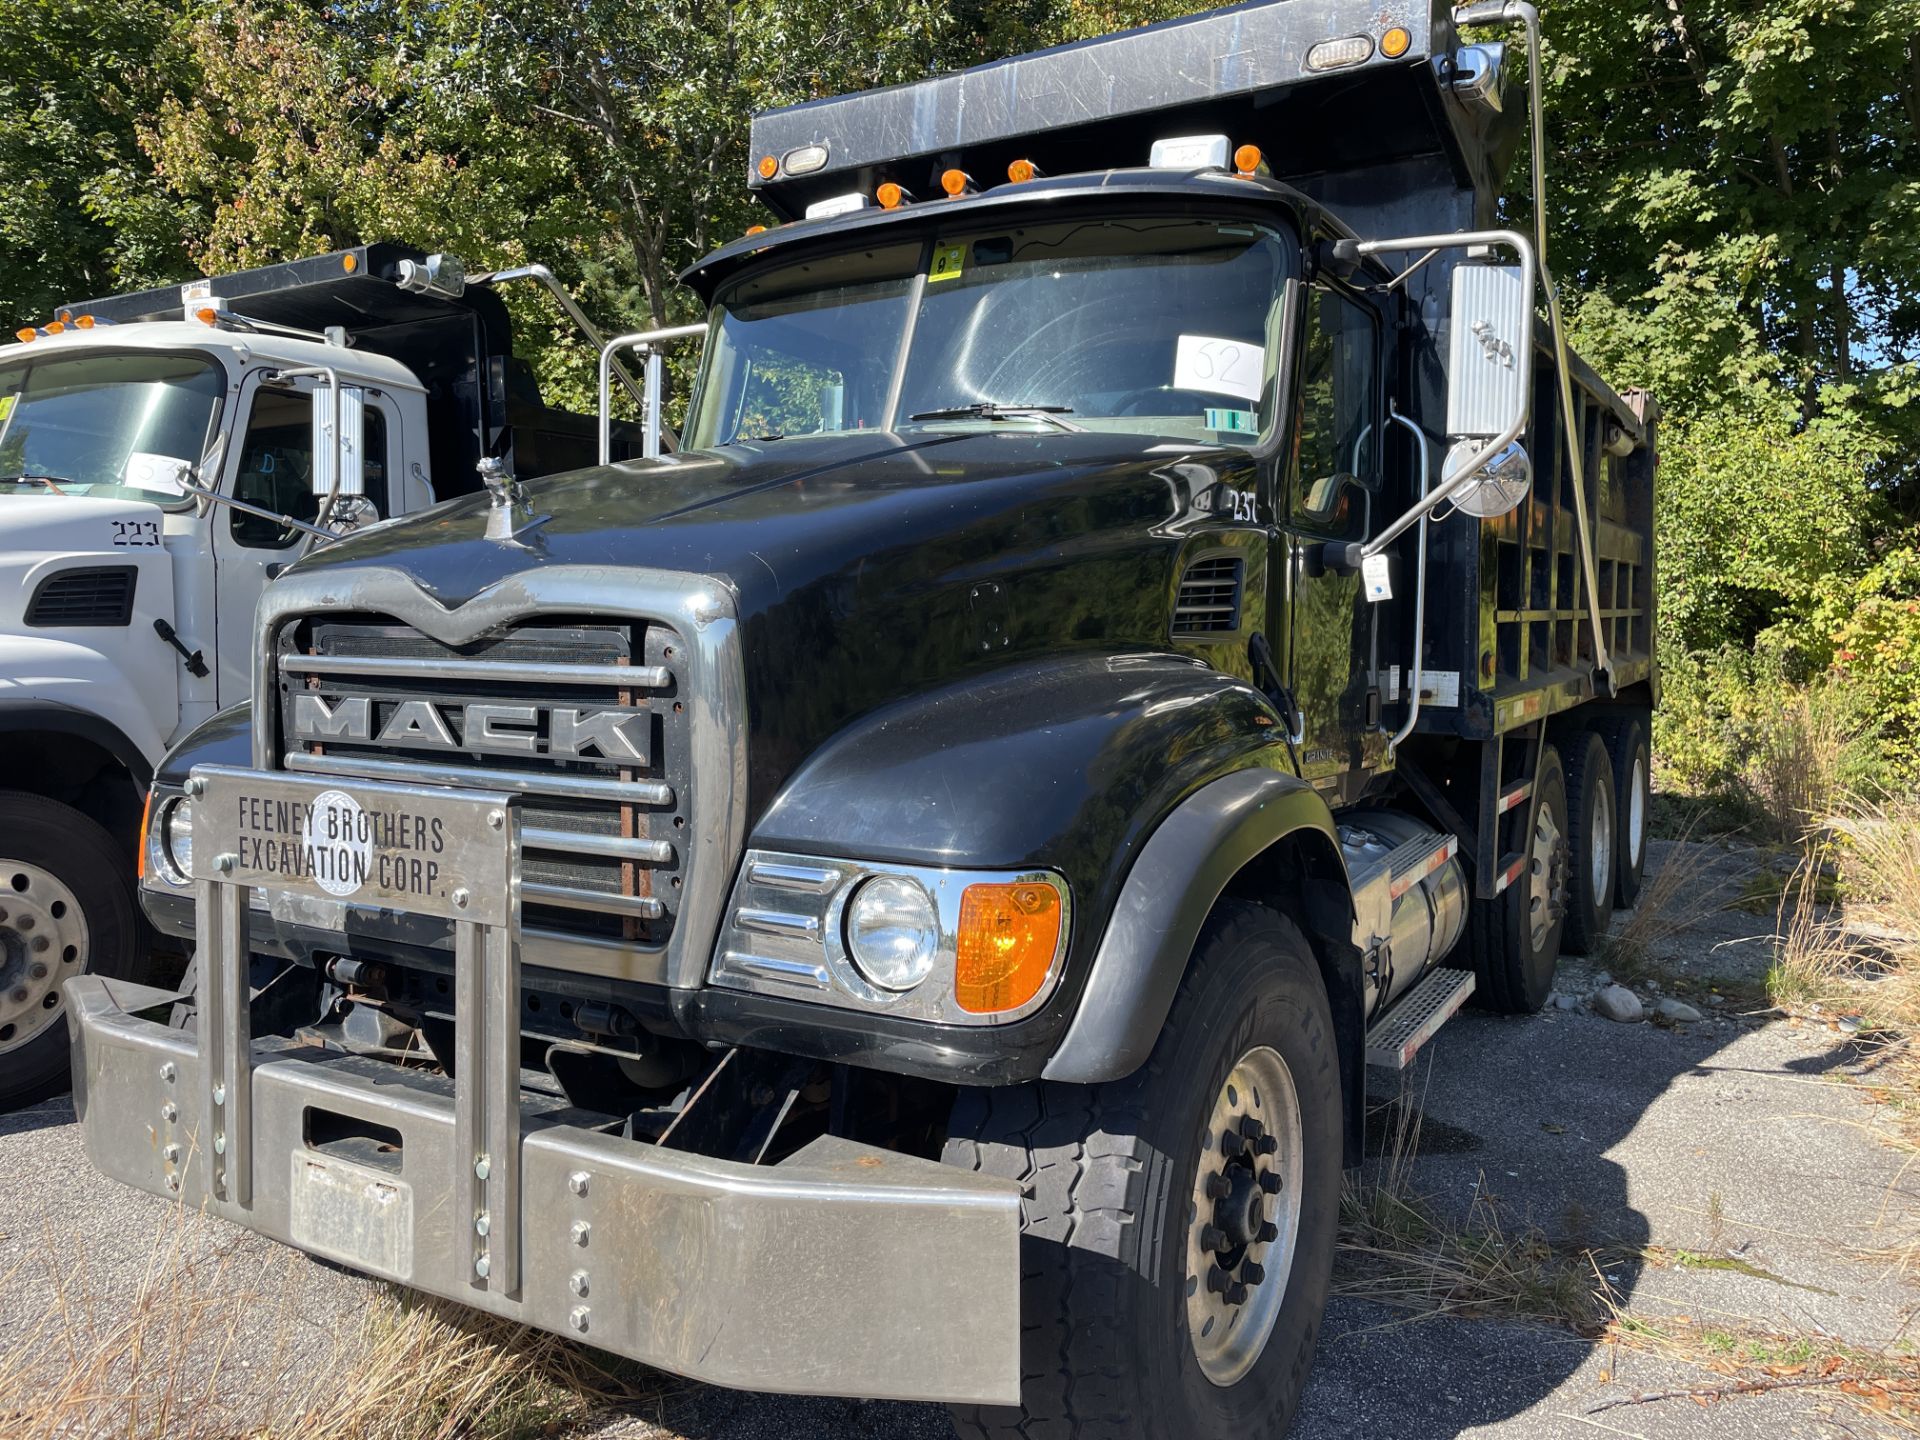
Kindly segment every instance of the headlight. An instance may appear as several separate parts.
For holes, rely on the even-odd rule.
[[[192,874],[192,852],[193,822],[191,801],[182,797],[167,801],[162,811],[158,827],[159,843],[158,850],[168,880],[175,884],[187,884]]]
[[[863,976],[873,984],[891,991],[907,991],[921,983],[930,974],[940,943],[939,919],[932,899],[920,885],[902,876],[880,875],[863,884],[847,906],[845,917],[846,948]]]

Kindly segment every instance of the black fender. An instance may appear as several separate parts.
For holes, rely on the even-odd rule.
[[[1291,775],[1281,724],[1271,701],[1247,683],[1180,655],[1087,653],[998,667],[873,712],[850,725],[801,764],[750,830],[750,848],[941,867],[1052,869],[1068,880],[1073,910],[1066,965],[1057,991],[1034,1015],[998,1027],[937,1025],[710,987],[675,996],[682,1023],[701,1036],[964,1083],[1008,1084],[1037,1079],[1081,1008],[1090,971],[1123,891],[1153,835],[1194,796],[1236,773],[1263,778],[1289,798],[1258,811],[1286,827],[1252,825],[1244,853],[1250,856],[1302,824],[1324,838],[1333,832],[1324,801]],[[1233,872],[1227,868],[1205,899],[1201,919]],[[1110,1047],[1108,1064],[1135,1052],[1132,1045]],[[1104,1010],[1113,1001],[1103,988],[1087,1001]],[[1151,996],[1125,1002],[1150,1011]]]
[[[154,775],[153,785],[178,791],[183,789],[192,768],[197,765],[210,764],[248,768],[252,767],[251,706],[247,701],[219,712],[190,731],[167,751]]]
[[[1338,938],[1350,949],[1351,907],[1343,891],[1346,875],[1331,811],[1314,788],[1289,773],[1248,768],[1215,780],[1188,796],[1161,822],[1131,867],[1088,970],[1083,1002],[1043,1073],[1050,1080],[1094,1084],[1126,1076],[1145,1062],[1163,1028],[1201,929],[1221,897],[1231,889],[1294,913],[1318,939]]]
[[[143,792],[152,779],[153,770],[140,748],[113,723],[95,714],[58,703],[38,700],[23,703],[0,701],[0,735],[33,732],[74,736],[89,742],[112,757],[131,777],[135,787]]]

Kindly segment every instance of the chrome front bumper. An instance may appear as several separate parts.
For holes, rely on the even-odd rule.
[[[1019,1186],[827,1136],[773,1166],[736,1163],[620,1138],[520,1086],[519,813],[513,795],[355,781],[327,782],[208,766],[195,769],[188,791],[205,802],[207,841],[196,854],[197,989],[190,997],[86,975],[67,982],[76,1100],[90,1158],[104,1174],[358,1269],[704,1381],[763,1390],[1001,1404],[1019,1397]],[[452,921],[455,933],[453,1078],[251,1036],[247,894],[263,884],[325,914],[344,890],[358,903]],[[163,1023],[175,1004],[192,999],[193,1033]]]
[[[521,1110],[521,1281],[517,1293],[489,1290],[472,1275],[470,1217],[454,1205],[455,1119],[451,1087],[429,1076],[314,1050],[252,1053],[253,1171],[251,1202],[243,1206],[211,1196],[194,1092],[205,1080],[194,1036],[134,1012],[164,1013],[181,996],[86,975],[68,982],[76,1099],[90,1160],[106,1175],[353,1267],[706,1382],[772,1391],[1005,1404],[1019,1398],[1018,1187],[913,1157],[823,1137],[777,1166],[741,1165],[629,1141]],[[398,1133],[392,1168],[348,1160],[310,1139],[354,1124]]]

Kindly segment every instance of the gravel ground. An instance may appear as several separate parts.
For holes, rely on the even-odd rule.
[[[1876,1351],[1920,1340],[1920,1290],[1876,1253],[1913,1238],[1920,1180],[1874,1133],[1876,1114],[1846,1078],[1863,1063],[1844,1034],[1741,1013],[1765,961],[1772,916],[1711,910],[1704,882],[1698,923],[1655,948],[1663,992],[1679,982],[1706,1017],[1690,1024],[1618,1024],[1595,1015],[1586,1000],[1607,977],[1569,961],[1559,986],[1569,1007],[1522,1020],[1464,1014],[1427,1049],[1408,1078],[1425,1118],[1412,1187],[1440,1213],[1464,1218],[1477,1198],[1560,1242],[1630,1255],[1606,1272],[1618,1303],[1644,1318],[1676,1317],[1833,1338]],[[1685,1363],[1581,1340],[1565,1329],[1465,1318],[1419,1318],[1344,1296],[1333,1302],[1296,1435],[1551,1437],[1835,1436],[1873,1434],[1869,1421],[1822,1391],[1781,1392],[1701,1408],[1682,1400],[1594,1412],[1606,1402],[1719,1378]],[[168,1204],[103,1182],[89,1168],[65,1100],[0,1118],[0,1351],[108,1321],[134,1304],[181,1299],[152,1293],[159,1257],[179,1252],[192,1262],[168,1286],[196,1292],[193,1304],[251,1296],[291,1322],[224,1334],[242,1373],[267,1387],[354,1322],[372,1291],[367,1283],[215,1222],[184,1224]],[[665,1379],[661,1398],[638,1412],[608,1417],[590,1433],[604,1440],[940,1440],[952,1434],[940,1410],[910,1405],[795,1399],[726,1391]],[[1739,879],[1752,855],[1716,854],[1708,871]],[[1692,1267],[1676,1251],[1738,1258],[1742,1270]],[[1716,983],[1728,999],[1718,1007],[1703,1003]],[[1642,975],[1637,990],[1650,1003],[1660,998]]]

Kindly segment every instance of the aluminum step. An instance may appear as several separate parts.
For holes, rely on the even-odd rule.
[[[1461,1009],[1476,987],[1472,972],[1443,968],[1431,972],[1408,992],[1369,1030],[1367,1037],[1367,1063],[1395,1070],[1406,1069],[1419,1049]]]

